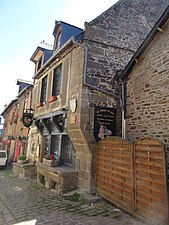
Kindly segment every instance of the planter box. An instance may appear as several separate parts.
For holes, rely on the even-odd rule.
[[[58,166],[59,162],[59,160],[54,160],[56,161],[50,160],[46,160],[48,159],[43,158],[43,164],[50,167],[54,167]]]
[[[43,102],[38,102],[36,105],[36,107],[42,107],[43,106]]]
[[[57,96],[52,96],[48,99],[48,103],[50,103],[57,100]]]

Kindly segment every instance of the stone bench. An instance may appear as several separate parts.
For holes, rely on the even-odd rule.
[[[77,175],[77,171],[73,170],[72,168],[64,166],[55,167],[51,167],[47,166],[42,163],[37,163],[37,183],[41,183],[42,184],[48,189],[55,189],[58,195],[61,195],[75,189],[77,189],[77,179],[78,181]]]

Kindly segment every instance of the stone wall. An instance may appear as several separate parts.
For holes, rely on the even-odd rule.
[[[94,120],[94,107],[95,105],[120,108],[118,106],[118,102],[112,97],[95,90],[93,90],[83,84],[84,77],[84,73],[85,53],[82,47],[77,46],[72,52],[71,63],[71,70],[69,80],[69,101],[76,98],[77,106],[75,112],[72,112],[69,106],[68,115],[68,122],[67,127],[69,135],[76,150],[76,168],[78,172],[78,188],[83,191],[94,192],[96,189],[95,179],[96,177],[96,146],[97,144],[94,138],[93,132]],[[121,129],[121,124],[117,125],[119,133]],[[117,117],[121,118],[120,111]]]
[[[89,47],[89,54],[87,74],[87,78],[88,82],[105,90],[107,90],[111,93],[115,92],[116,94],[120,95],[118,80],[116,79],[116,75],[118,71],[123,70],[139,46],[145,38],[160,16],[169,3],[169,0],[121,0],[113,6],[89,23],[85,23],[84,41]]]
[[[150,135],[157,138],[165,144],[167,150],[169,150],[169,108],[169,46],[168,42],[169,36],[169,22],[168,20],[164,27],[163,26],[164,33],[159,32],[146,50],[135,65],[127,80],[127,89],[126,100],[127,104],[126,121],[126,135],[128,140],[134,141],[140,137],[147,135]]]

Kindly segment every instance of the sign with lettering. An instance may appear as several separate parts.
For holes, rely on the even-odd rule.
[[[24,126],[26,127],[30,127],[32,125],[33,121],[33,114],[31,113],[23,113],[22,120]]]
[[[95,106],[94,117],[94,136],[96,141],[98,141],[108,136],[115,136],[116,134],[116,108],[105,107]]]

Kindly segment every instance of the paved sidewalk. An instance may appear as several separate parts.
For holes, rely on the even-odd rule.
[[[16,224],[31,225],[94,225],[100,225],[104,224],[109,225],[143,225],[146,224],[129,215],[125,213],[111,204],[103,200],[97,203],[91,205],[85,204],[81,205],[81,204],[77,202],[73,202],[62,197],[58,197],[55,192],[48,190],[43,187],[38,185],[34,182],[23,179],[18,178],[14,176],[11,170],[0,170],[0,225],[12,225]]]

